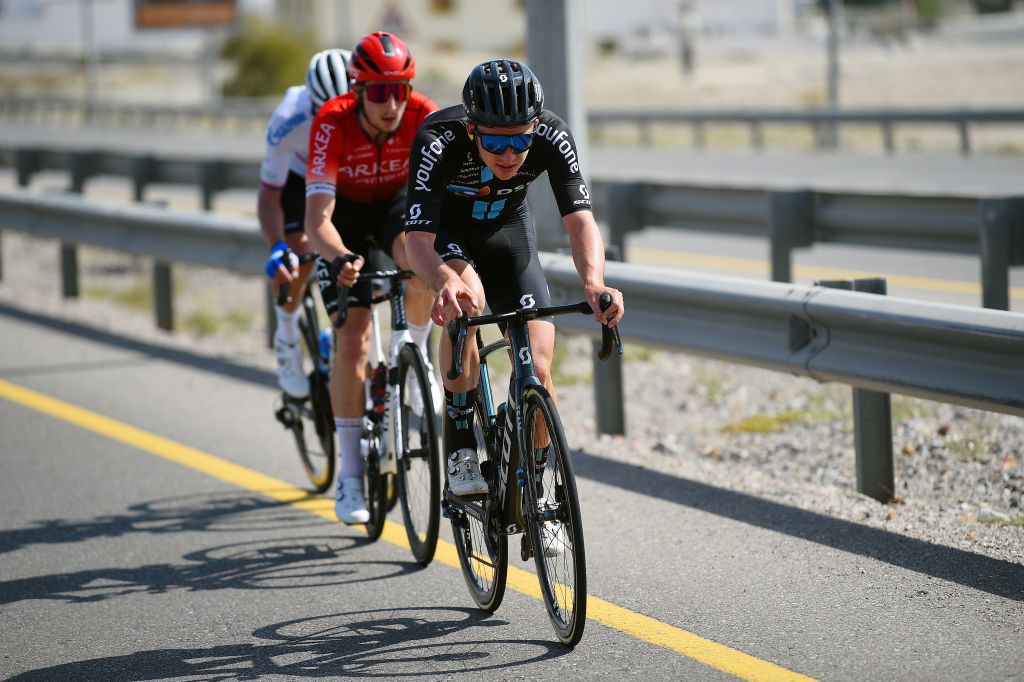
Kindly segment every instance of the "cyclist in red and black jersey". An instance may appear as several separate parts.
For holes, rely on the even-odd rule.
[[[305,230],[321,257],[317,269],[321,292],[329,313],[337,311],[337,283],[350,286],[348,319],[337,335],[337,354],[331,374],[330,391],[339,440],[340,468],[335,508],[338,519],[350,525],[369,520],[362,489],[363,461],[360,452],[365,372],[369,346],[371,283],[354,284],[370,248],[374,246],[389,254],[402,269],[410,267],[406,258],[403,215],[411,143],[422,121],[439,107],[428,98],[412,90],[411,82],[415,75],[415,60],[402,40],[384,31],[366,35],[353,50],[348,69],[355,85],[350,93],[334,98],[320,108],[311,127],[306,182]],[[432,297],[419,279],[409,280],[406,296],[409,330],[427,358],[426,345],[431,326],[429,314]],[[351,253],[360,256],[353,263],[345,260]],[[439,391],[434,404],[441,404]]]

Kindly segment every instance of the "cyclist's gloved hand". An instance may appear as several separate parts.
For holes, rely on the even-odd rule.
[[[339,284],[351,287],[356,283],[359,271],[364,263],[364,258],[357,254],[353,253],[349,253],[344,255],[338,256],[331,261],[330,266],[330,270],[331,278]]]
[[[611,287],[603,285],[595,287],[585,287],[585,293],[598,322],[612,328],[618,325],[624,314],[624,300],[621,291]],[[602,293],[608,293],[612,301],[608,307],[602,310],[600,303],[600,297]]]
[[[278,241],[271,248],[271,252],[265,267],[265,272],[270,279],[276,279],[279,272],[285,281],[291,282],[294,277],[297,273],[299,264],[299,258],[288,246],[284,241]]]

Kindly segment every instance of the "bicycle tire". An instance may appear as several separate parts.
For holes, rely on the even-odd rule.
[[[364,475],[366,492],[365,499],[369,517],[364,525],[369,541],[376,541],[382,534],[386,522],[388,479],[394,475],[380,473],[377,453],[371,450]]]
[[[508,564],[508,542],[497,510],[492,514],[486,532],[483,523],[473,516],[454,506],[450,513],[454,542],[464,579],[472,597],[480,609],[489,612],[495,611],[502,602],[506,587]],[[485,446],[485,439],[478,442],[482,468],[494,472],[492,454]],[[475,411],[477,421],[486,434],[484,422],[487,418],[479,395]],[[491,499],[467,504],[492,504]]]
[[[435,411],[425,364],[415,344],[406,344],[399,350],[398,365],[398,377],[400,429],[393,429],[397,452],[399,438],[403,446],[403,457],[398,463],[398,494],[401,504],[406,533],[415,560],[423,566],[432,562],[436,549],[439,529],[441,485],[440,474],[440,459],[435,423]]]
[[[531,451],[523,457],[524,467],[528,473],[527,480],[536,483],[524,487],[527,510],[525,515],[542,596],[552,625],[560,642],[571,647],[579,642],[585,626],[587,597],[584,539],[575,480],[565,436],[554,401],[542,386],[530,386],[524,393],[522,401],[526,443],[534,443],[538,425],[541,419],[549,437],[541,467]]]
[[[289,428],[292,432],[306,476],[317,493],[323,493],[331,487],[335,474],[336,458],[335,427],[326,378],[315,369],[309,376],[310,386],[310,394],[307,399],[300,401],[284,396],[285,409],[289,411]]]
[[[337,451],[334,418],[328,386],[328,376],[316,367],[309,374],[310,393],[306,399],[295,399],[284,394],[282,408],[276,415],[292,432],[306,476],[317,493],[326,492],[333,484],[336,468]],[[307,352],[312,359],[319,356],[319,327],[312,293],[307,286],[304,294],[299,321],[299,329]]]

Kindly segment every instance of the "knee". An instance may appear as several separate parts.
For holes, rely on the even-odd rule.
[[[336,363],[359,367],[365,363],[368,352],[364,341],[365,337],[362,333],[356,330],[347,330],[344,325],[340,330],[336,330],[337,351]]]

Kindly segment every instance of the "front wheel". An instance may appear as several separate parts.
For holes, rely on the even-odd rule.
[[[366,496],[366,506],[369,513],[369,518],[365,525],[369,541],[376,541],[381,536],[386,522],[388,489],[389,483],[393,484],[393,474],[385,474],[380,471],[381,446],[378,436],[370,436],[370,450],[366,466],[365,480]]]
[[[551,622],[560,641],[573,647],[582,637],[586,616],[587,593],[584,542],[576,485],[564,432],[553,400],[543,387],[531,387],[525,392],[523,404],[526,451],[521,458],[528,473],[525,494],[525,515],[542,595]]]
[[[398,492],[408,540],[414,557],[419,564],[428,565],[435,555],[438,536],[440,508],[440,459],[435,424],[435,408],[425,365],[415,345],[407,344],[400,349],[398,361],[399,406],[393,431],[395,438],[395,450],[402,453],[398,463]]]

